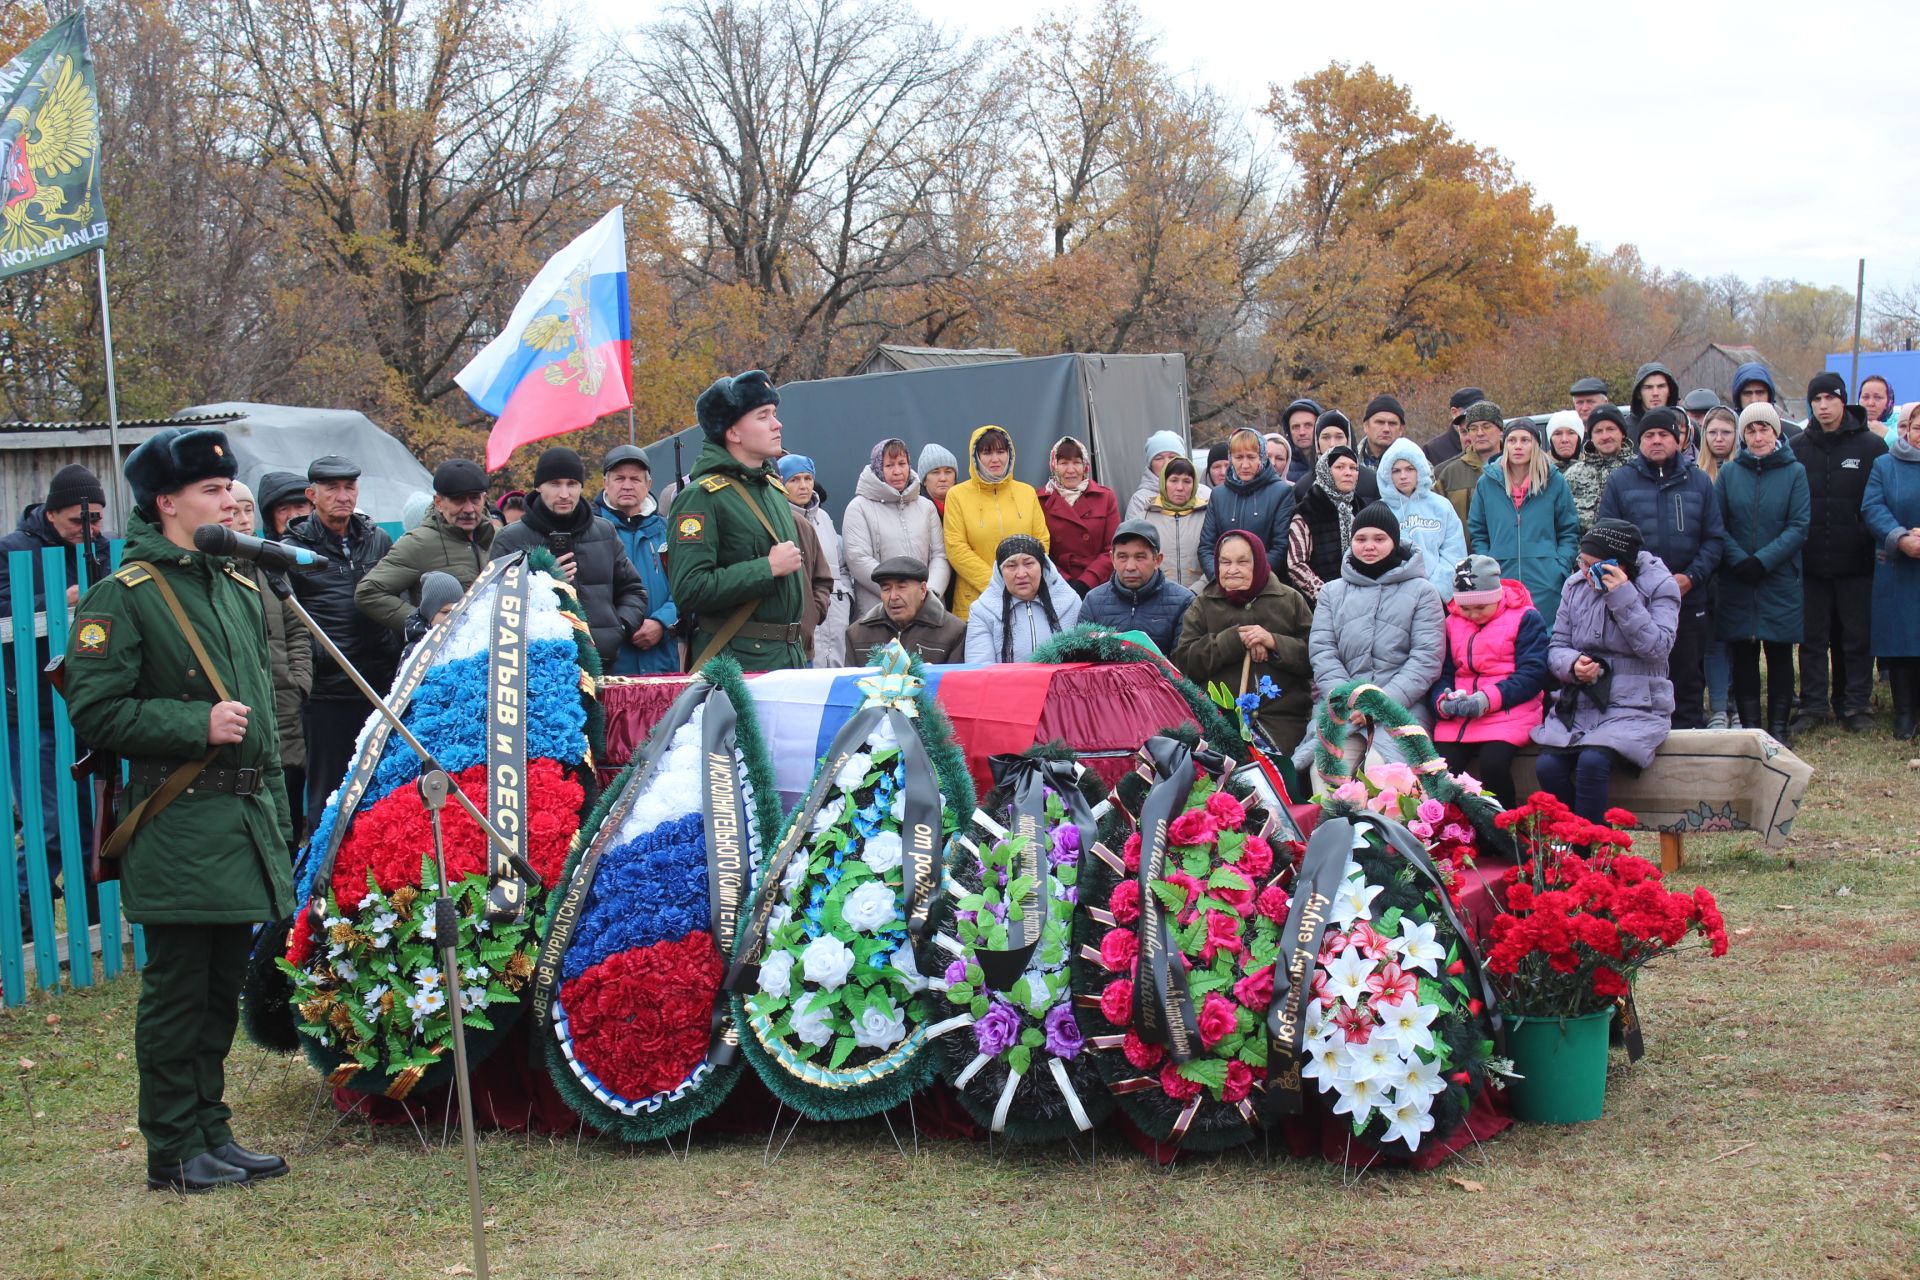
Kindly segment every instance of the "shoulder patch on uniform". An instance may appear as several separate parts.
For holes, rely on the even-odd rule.
[[[703,540],[705,517],[703,513],[689,512],[675,518],[675,531],[677,539],[682,542],[691,542]]]
[[[260,593],[260,588],[257,583],[237,570],[233,564],[229,563],[225,568],[226,575],[236,583],[256,593]]]
[[[783,495],[787,493],[787,489],[783,481],[777,476],[770,474],[765,477],[768,485]]]
[[[131,587],[139,585],[151,580],[151,574],[145,569],[136,565],[131,565],[122,568],[111,575],[124,586]]]
[[[75,634],[75,656],[94,657],[107,657],[113,619],[103,617],[84,617],[77,620]]]
[[[700,480],[700,486],[705,492],[716,493],[730,486],[731,482],[727,477],[710,475]]]

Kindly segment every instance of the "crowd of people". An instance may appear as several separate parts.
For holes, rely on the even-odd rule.
[[[496,558],[545,547],[575,587],[607,673],[672,674],[726,651],[750,670],[856,664],[875,646],[897,638],[928,662],[1017,662],[1081,620],[1143,635],[1194,681],[1272,692],[1254,718],[1270,744],[1307,768],[1313,699],[1350,678],[1372,679],[1417,712],[1456,767],[1476,769],[1510,803],[1514,753],[1537,745],[1542,781],[1596,817],[1617,772],[1646,767],[1669,728],[1764,728],[1783,741],[1829,720],[1868,733],[1876,662],[1890,682],[1895,736],[1911,740],[1920,721],[1920,411],[1900,415],[1884,379],[1866,379],[1854,404],[1837,374],[1811,380],[1805,428],[1782,418],[1779,388],[1763,364],[1742,365],[1724,399],[1648,363],[1616,405],[1600,378],[1574,381],[1564,410],[1509,418],[1475,386],[1454,393],[1447,427],[1417,442],[1397,397],[1376,395],[1358,418],[1304,396],[1288,404],[1274,432],[1242,428],[1194,453],[1172,430],[1150,436],[1138,481],[1123,495],[1095,480],[1089,441],[1055,440],[1040,488],[1016,479],[1013,433],[990,423],[972,431],[962,459],[943,445],[879,439],[843,506],[833,507],[809,456],[784,448],[774,385],[758,371],[718,380],[697,403],[705,445],[663,508],[645,451],[620,445],[592,467],[565,445],[540,453],[531,489],[490,497],[486,471],[466,458],[440,464],[396,540],[359,510],[359,466],[336,454],[235,487],[237,530],[296,543],[320,562],[292,579],[295,596],[324,635],[379,689],[391,682],[402,656]],[[266,619],[285,789],[296,836],[310,827],[347,770],[367,705],[328,650],[256,574]],[[104,487],[84,466],[64,468],[0,549],[63,548],[71,584],[105,574]],[[37,730],[42,811],[55,812],[51,692],[42,685]],[[19,740],[18,664],[7,663],[8,712]],[[49,872],[60,874],[59,824],[47,822]],[[46,607],[37,563],[34,608]]]

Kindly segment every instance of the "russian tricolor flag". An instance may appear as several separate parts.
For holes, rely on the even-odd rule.
[[[616,207],[544,265],[518,303],[506,327],[457,374],[455,380],[481,410],[496,418],[487,443],[487,470],[499,469],[519,445],[590,425],[601,416],[632,406],[630,350],[631,328],[628,300],[623,208]]]

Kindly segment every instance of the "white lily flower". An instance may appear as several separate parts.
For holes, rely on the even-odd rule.
[[[1404,1102],[1431,1098],[1446,1089],[1447,1085],[1441,1074],[1439,1061],[1423,1059],[1415,1053],[1406,1058],[1401,1069],[1391,1082],[1396,1098]]]
[[[1366,982],[1375,972],[1375,963],[1364,956],[1356,946],[1349,945],[1335,961],[1327,967],[1329,990],[1351,1007],[1357,1007],[1368,993]]]
[[[1371,918],[1371,905],[1373,900],[1382,890],[1382,886],[1368,884],[1362,879],[1349,879],[1336,891],[1333,904],[1333,919],[1341,929],[1350,928],[1355,921]]]
[[[1440,1011],[1438,1006],[1420,1003],[1416,998],[1407,997],[1395,1002],[1374,1002],[1369,1006],[1382,1023],[1373,1035],[1373,1039],[1388,1039],[1411,1051],[1415,1049],[1433,1049],[1434,1041],[1431,1026]]]
[[[1343,1082],[1337,1089],[1339,1096],[1332,1108],[1333,1114],[1349,1114],[1356,1125],[1364,1125],[1371,1117],[1373,1110],[1384,1105],[1387,1100],[1386,1092],[1378,1081],[1371,1077],[1360,1077]]]
[[[1403,969],[1420,969],[1432,976],[1439,977],[1438,964],[1445,959],[1445,952],[1435,939],[1436,926],[1431,923],[1416,923],[1406,916],[1401,916],[1399,937],[1391,941],[1390,946],[1400,956]]]
[[[1389,1107],[1381,1108],[1388,1121],[1388,1127],[1381,1139],[1382,1144],[1404,1139],[1411,1150],[1417,1151],[1422,1135],[1434,1129],[1434,1120],[1424,1100],[1406,1100]]]

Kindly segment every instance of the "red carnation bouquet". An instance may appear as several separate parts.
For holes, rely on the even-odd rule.
[[[1486,964],[1508,1012],[1529,1017],[1573,1017],[1603,1011],[1628,992],[1631,975],[1657,956],[1680,945],[1689,934],[1698,933],[1716,958],[1729,948],[1725,924],[1711,892],[1697,886],[1690,894],[1668,890],[1659,867],[1630,853],[1634,814],[1609,809],[1605,825],[1586,821],[1550,794],[1536,791],[1521,808],[1500,815],[1497,822],[1515,835],[1522,861],[1504,875],[1505,909],[1492,923]]]

